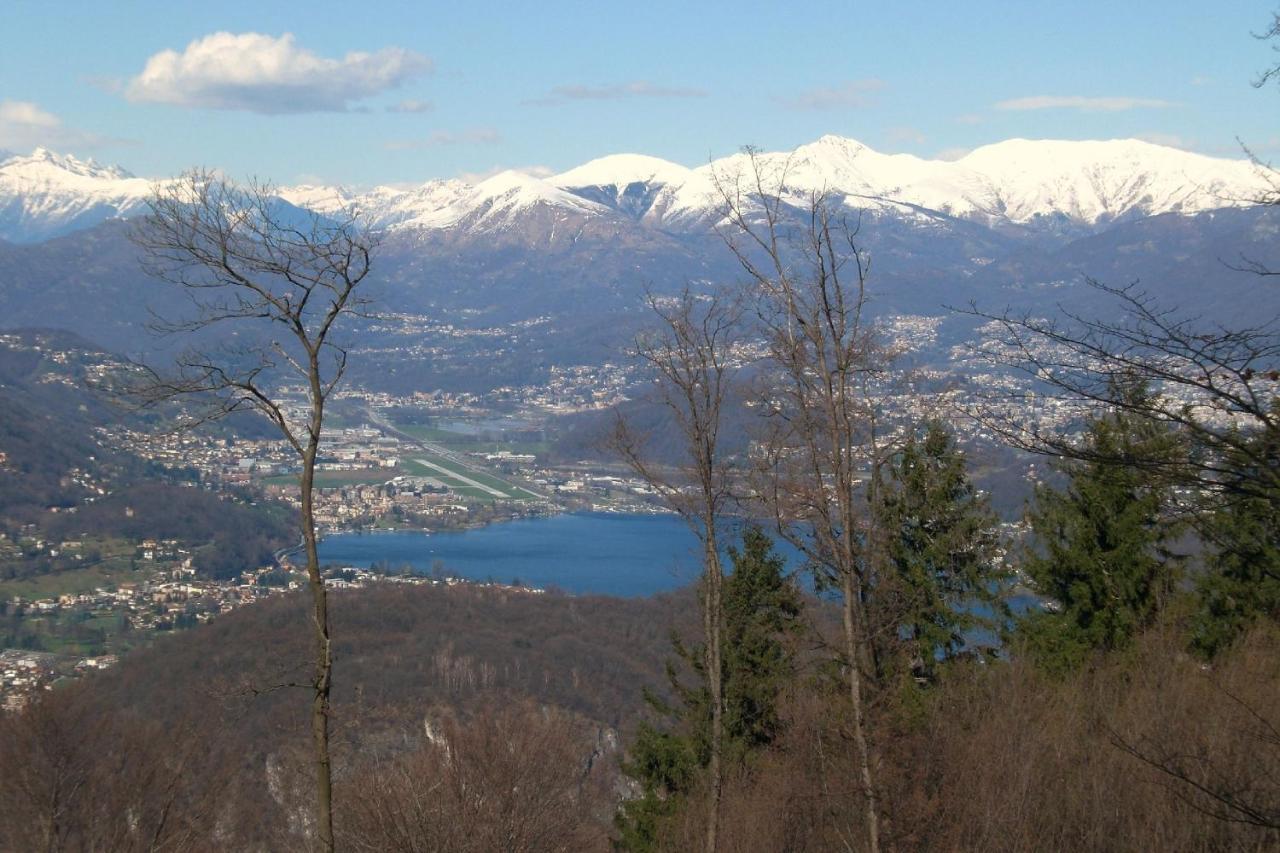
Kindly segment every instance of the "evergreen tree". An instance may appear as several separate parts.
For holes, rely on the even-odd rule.
[[[795,676],[795,663],[788,637],[794,637],[801,629],[802,599],[793,582],[784,575],[785,561],[773,552],[770,538],[759,527],[751,526],[743,533],[743,550],[729,549],[734,571],[725,584],[723,604],[725,613],[724,659],[725,677],[725,732],[728,757],[742,760],[749,751],[766,745],[776,738],[780,730],[778,699]]]
[[[1247,487],[1227,490],[1234,498],[1212,513],[1202,526],[1202,533],[1211,550],[1206,559],[1206,571],[1197,581],[1198,610],[1193,621],[1192,646],[1207,658],[1226,648],[1256,620],[1263,617],[1280,618],[1280,489],[1268,487],[1267,478],[1249,470],[1251,465],[1241,458],[1227,467],[1249,480]],[[1252,456],[1275,470],[1280,469],[1280,441],[1274,436],[1258,436]]]
[[[724,754],[729,762],[740,764],[777,737],[781,727],[778,705],[781,694],[795,677],[795,663],[788,638],[800,632],[802,599],[793,582],[784,575],[785,561],[773,552],[771,540],[753,525],[744,532],[742,550],[729,547],[733,573],[724,580],[724,651],[722,662],[724,693]],[[643,722],[623,764],[623,771],[639,785],[640,796],[623,804],[617,820],[620,849],[638,851],[657,849],[663,825],[678,811],[688,794],[697,788],[710,758],[711,706],[703,651],[699,645],[689,646],[673,635],[673,650],[694,677],[693,685],[682,683],[675,660],[666,667],[673,699],[670,703],[648,692],[645,698],[666,727]]]
[[[1039,487],[1029,517],[1034,542],[1022,566],[1038,592],[1050,598],[1053,608],[1026,615],[1018,628],[1033,655],[1048,669],[1062,671],[1078,665],[1090,651],[1125,648],[1139,630],[1151,623],[1177,581],[1177,560],[1165,547],[1174,530],[1164,517],[1169,494],[1151,462],[1178,451],[1172,434],[1158,423],[1117,410],[1089,422],[1082,458],[1061,462],[1058,468],[1068,479],[1065,490]],[[1124,393],[1145,394],[1145,389],[1131,388]]]
[[[942,422],[929,422],[922,436],[912,436],[889,467],[889,484],[881,490],[880,523],[886,539],[887,563],[892,572],[891,588],[896,591],[897,606],[892,608],[898,639],[904,641],[906,655],[885,655],[890,660],[905,658],[908,665],[899,665],[898,674],[909,671],[930,681],[935,675],[938,661],[953,657],[965,647],[974,629],[996,630],[1002,613],[1005,573],[997,564],[997,520],[986,499],[977,493],[967,476],[965,458]]]

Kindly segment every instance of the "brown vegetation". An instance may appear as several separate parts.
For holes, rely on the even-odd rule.
[[[468,719],[450,711],[424,721],[425,738],[417,748],[405,755],[364,765],[339,785],[336,800],[344,807],[338,822],[338,846],[350,851],[455,851],[463,853],[608,850],[607,825],[612,812],[607,763],[612,758],[613,742],[598,727],[562,712],[526,701],[500,706],[490,704]]]
[[[348,720],[335,741],[335,814],[338,845],[348,850],[604,850],[620,793],[616,748],[640,712],[640,686],[660,684],[669,613],[679,614],[685,634],[696,632],[695,597],[632,601],[414,587],[370,590],[335,597],[345,689],[334,698]],[[1125,652],[1101,658],[1076,674],[1054,678],[1021,663],[959,663],[933,689],[910,700],[886,694],[871,711],[869,723],[883,747],[878,771],[889,816],[880,839],[895,849],[978,850],[1261,850],[1279,845],[1280,763],[1280,630],[1264,624],[1208,666],[1185,653],[1185,634],[1162,623]],[[296,596],[248,609],[135,654],[115,671],[52,693],[26,713],[0,716],[0,849],[304,849],[312,838],[309,771],[302,710],[270,686],[274,660],[294,657],[305,668],[307,647],[291,621],[305,618],[305,601]],[[852,715],[843,679],[817,665],[788,691],[779,740],[724,776],[719,844],[730,851],[863,850],[867,839]],[[697,849],[705,838],[707,798],[695,793],[662,838],[664,850]],[[258,693],[233,691],[233,683],[256,686]]]
[[[884,748],[883,793],[892,815],[884,838],[894,849],[1011,851],[1262,850],[1280,846],[1280,716],[1280,632],[1270,626],[1257,630],[1210,668],[1185,653],[1185,637],[1159,629],[1144,637],[1132,652],[1065,679],[1053,679],[1020,662],[955,671],[922,712],[881,707],[876,728]],[[848,717],[829,696],[808,692],[793,698],[787,712],[787,735],[753,765],[726,780],[722,810],[726,850],[864,850],[865,833]],[[696,802],[689,817],[665,842],[662,849],[692,849],[698,824]]]
[[[454,790],[434,814],[451,818],[465,806],[470,824],[512,813],[518,828],[494,823],[486,832],[508,832],[524,846],[449,847],[444,840],[418,848],[397,848],[388,835],[383,849],[548,849],[540,840],[561,833],[590,841],[563,849],[587,849],[606,840],[616,803],[617,745],[626,739],[643,706],[642,688],[660,683],[671,627],[689,630],[696,620],[691,593],[641,600],[544,595],[477,588],[390,585],[333,596],[338,684],[333,703],[343,722],[333,733],[336,831],[350,835],[372,819],[367,793],[375,789],[392,798],[422,833],[431,830],[432,811],[412,816],[408,800],[443,772]],[[130,655],[119,666],[79,685],[56,690],[25,712],[0,718],[0,850],[158,849],[304,850],[314,837],[312,759],[305,747],[308,716],[296,701],[308,669],[307,600],[300,594],[264,601]],[[466,749],[461,765],[443,765],[424,729],[424,721]],[[526,799],[502,788],[501,780],[528,779]],[[478,802],[460,793],[459,785],[493,792]],[[154,849],[146,838],[158,833],[164,843]],[[540,814],[549,797],[561,805]]]

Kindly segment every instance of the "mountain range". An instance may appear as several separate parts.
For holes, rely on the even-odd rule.
[[[946,308],[975,303],[987,309],[1106,311],[1085,277],[1121,284],[1138,281],[1167,306],[1227,325],[1280,314],[1280,292],[1237,268],[1243,258],[1280,270],[1280,207],[1252,203],[1271,187],[1251,162],[1207,157],[1132,139],[1102,142],[1005,141],[948,162],[882,154],[852,140],[828,136],[790,152],[753,154],[767,180],[786,175],[786,200],[803,208],[812,193],[825,192],[857,216],[859,245],[873,257],[871,287],[876,313],[943,317],[933,354],[949,361],[952,346],[975,332],[972,324]],[[643,292],[741,281],[742,270],[715,230],[722,217],[721,191],[754,169],[745,153],[691,169],[653,157],[627,154],[607,156],[545,178],[510,170],[472,184],[454,179],[354,191],[325,185],[279,188],[285,202],[326,215],[350,211],[385,232],[367,293],[382,311],[417,317],[430,336],[368,329],[359,382],[400,391],[438,387],[472,391],[544,380],[554,366],[589,365],[616,359],[634,332],[652,319],[643,306]],[[137,355],[166,345],[144,332],[152,311],[171,317],[187,308],[184,294],[144,276],[125,219],[144,211],[153,181],[88,161],[37,149],[32,155],[0,157],[0,327],[49,326],[70,330],[109,350]],[[475,337],[454,337],[450,325],[477,330]]]
[[[1014,139],[981,147],[955,161],[929,160],[906,154],[883,154],[849,138],[826,136],[788,152],[758,152],[755,160],[770,180],[784,179],[787,196],[801,200],[815,192],[830,192],[861,208],[875,208],[925,220],[940,217],[959,218],[1012,234],[1069,231],[1073,236],[1096,231],[1116,222],[1166,213],[1192,214],[1215,208],[1245,205],[1269,186],[1249,161],[1214,158],[1137,140],[1063,141]],[[529,222],[542,223],[550,240],[558,229],[644,227],[672,234],[703,232],[720,217],[721,189],[748,175],[752,167],[745,152],[692,168],[640,154],[613,154],[546,178],[509,170],[472,184],[457,179],[433,180],[414,186],[380,186],[361,191],[314,185],[281,187],[278,194],[290,203],[324,213],[357,211],[368,225],[389,230],[451,232],[464,241],[467,236],[529,230]],[[118,168],[38,149],[29,155],[0,155],[0,238],[13,242],[36,242],[142,211],[154,183]],[[525,238],[545,235],[537,227]]]

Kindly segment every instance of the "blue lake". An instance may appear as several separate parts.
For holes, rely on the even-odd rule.
[[[678,518],[670,515],[630,515],[583,513],[510,521],[462,531],[432,533],[408,532],[335,533],[322,540],[319,550],[321,561],[363,568],[376,563],[396,569],[407,564],[425,574],[439,561],[448,575],[507,583],[516,579],[535,587],[555,586],[572,593],[595,593],[622,596],[645,596],[693,583],[699,572],[699,556],[696,538]]]
[[[700,552],[696,539],[683,522],[673,515],[635,515],[596,513],[579,513],[495,523],[485,527],[449,532],[377,532],[333,534],[321,540],[319,554],[322,562],[362,568],[376,564],[394,570],[409,564],[420,573],[429,573],[438,562],[447,574],[474,580],[507,583],[517,580],[532,587],[556,587],[575,594],[602,594],[626,597],[645,596],[676,589],[694,582],[700,572]],[[774,542],[777,551],[787,557],[792,570],[802,563],[797,552],[785,543]],[[1035,598],[1022,593],[1009,600],[1016,612],[1035,606]],[[726,543],[734,542],[738,532],[729,527]]]

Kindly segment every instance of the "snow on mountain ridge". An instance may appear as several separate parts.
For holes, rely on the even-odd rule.
[[[955,161],[931,160],[908,154],[883,154],[854,139],[828,135],[788,152],[760,152],[755,158],[770,176],[785,176],[790,195],[798,202],[822,190],[846,196],[851,205],[912,208],[975,219],[989,225],[1027,225],[1049,216],[1092,227],[1121,217],[1172,212],[1188,213],[1245,203],[1268,188],[1249,161],[1214,158],[1137,140],[1073,141],[1012,139],[984,146]],[[473,185],[459,180],[434,180],[409,188],[379,186],[359,193],[316,184],[280,188],[280,197],[323,214],[354,210],[373,226],[392,229],[509,228],[527,211],[548,209],[575,216],[624,216],[667,231],[701,229],[718,216],[722,199],[716,183],[731,182],[750,168],[747,155],[739,153],[693,169],[643,154],[608,155],[545,179],[509,170]],[[30,154],[0,156],[0,237],[22,241],[37,240],[142,210],[153,183],[117,169],[39,149]]]
[[[956,161],[929,160],[906,154],[885,155],[855,140],[828,135],[790,152],[757,153],[755,160],[771,183],[784,179],[787,197],[801,203],[815,191],[847,195],[851,204],[881,206],[908,205],[996,224],[1025,225],[1056,214],[1089,226],[1128,215],[1150,215],[1169,212],[1189,213],[1239,204],[1259,195],[1266,185],[1250,162],[1213,158],[1137,140],[1088,141],[1012,140],[985,146]],[[664,221],[686,223],[704,220],[720,205],[716,182],[732,182],[751,169],[745,154],[720,159],[694,171],[694,178],[660,198]]]
[[[355,193],[339,187],[307,185],[279,188],[279,195],[290,203],[327,215],[342,213],[355,213],[364,223],[377,228],[399,227],[430,212],[447,207],[455,202],[472,188],[466,182],[454,179],[432,180],[411,188],[377,186],[365,192]]]
[[[472,228],[510,228],[521,214],[539,207],[589,214],[607,214],[608,208],[572,194],[546,181],[516,170],[506,170],[476,184],[445,208],[427,212],[404,223],[406,227],[446,228],[466,221]]]
[[[12,155],[0,161],[0,238],[19,241],[40,240],[80,228],[92,226],[108,218],[128,216],[142,211],[153,187],[152,181],[135,177],[119,167],[110,167],[37,148],[29,155]]]
[[[988,215],[1020,222],[1055,213],[1092,224],[1134,213],[1193,213],[1218,207],[1235,206],[1257,196],[1266,185],[1253,164],[1246,160],[1230,160],[1210,157],[1134,139],[1103,141],[1071,141],[1012,139],[978,148],[955,163],[980,174],[987,180],[991,191]]]
[[[547,182],[562,188],[602,187],[613,186],[622,188],[635,183],[674,185],[686,181],[693,170],[665,159],[639,154],[616,154],[598,158],[549,178]]]

